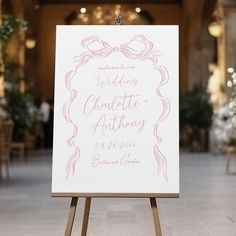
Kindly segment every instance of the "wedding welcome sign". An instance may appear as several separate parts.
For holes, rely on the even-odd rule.
[[[178,26],[57,26],[56,45],[55,100],[54,135],[52,185],[52,195],[56,196],[93,194],[99,196],[108,194],[139,195],[179,194],[179,115],[178,99],[179,95],[178,62]]]

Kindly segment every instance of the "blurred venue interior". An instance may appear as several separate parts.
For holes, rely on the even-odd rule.
[[[201,204],[195,204],[201,191],[206,191],[209,195],[219,211],[213,211],[211,216],[198,212],[202,216],[196,227],[203,230],[208,219],[215,219],[206,230],[194,235],[209,236],[236,235],[235,221],[236,217],[235,199],[231,198],[235,193],[235,178],[230,173],[231,168],[236,170],[236,150],[236,29],[236,0],[123,0],[119,1],[93,0],[0,0],[0,110],[1,138],[5,143],[5,159],[0,157],[0,194],[0,225],[0,235],[16,235],[10,233],[11,227],[6,226],[8,221],[1,221],[1,212],[9,213],[7,208],[1,209],[3,201],[8,206],[16,204],[17,198],[8,200],[8,196],[18,191],[17,183],[34,198],[32,189],[37,182],[45,196],[50,191],[49,187],[51,179],[51,158],[53,123],[54,74],[55,66],[55,47],[56,25],[113,25],[115,16],[122,15],[124,25],[179,25],[179,102],[180,144],[181,151],[180,160],[183,198],[181,203],[172,202],[177,216],[183,220],[181,227],[174,224],[176,234],[171,234],[169,226],[176,219],[166,217],[163,225],[167,235],[176,235],[187,236],[193,233],[182,227],[192,214],[188,209],[196,207],[198,211],[206,208],[210,211],[214,206],[202,199]],[[48,225],[49,232],[41,230],[38,235],[58,235]],[[38,200],[46,207],[53,203],[47,197]],[[37,235],[28,227],[28,234],[24,230],[24,226],[18,235]],[[224,190],[225,198],[219,199],[214,196]],[[27,204],[22,200],[27,198],[23,192],[18,195],[27,208]],[[181,218],[182,206],[188,214]],[[229,217],[234,224],[220,220]],[[20,215],[21,221],[19,225],[28,225]],[[199,188],[196,192],[190,186],[195,184]],[[59,216],[53,215],[55,226],[57,221]],[[33,226],[40,228],[40,223],[35,221]],[[11,213],[22,214],[20,210],[15,212],[13,207]],[[210,186],[216,178],[218,185]],[[221,219],[215,218],[215,215],[225,215]],[[40,204],[35,210],[41,212]],[[223,229],[218,228],[217,224],[222,225]],[[232,204],[225,203],[228,199]],[[191,222],[197,222],[195,217]],[[12,217],[11,224],[15,223]],[[47,211],[48,215],[54,213]],[[128,235],[141,235],[137,233]],[[161,213],[165,213],[164,208]]]

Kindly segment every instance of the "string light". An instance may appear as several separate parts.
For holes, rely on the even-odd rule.
[[[80,10],[80,12],[84,14],[85,12],[86,14],[87,9],[84,7],[83,6]]]
[[[101,24],[105,23],[104,22],[104,20],[103,19],[99,19],[98,23],[99,22]]]
[[[136,7],[135,9],[136,13],[140,13],[141,12],[141,8],[140,7]]]
[[[107,5],[102,6],[98,5],[91,9],[89,8],[83,7],[79,8],[76,19],[72,19],[73,24],[112,24],[114,20],[114,17],[117,16],[121,15],[123,18],[125,23],[128,24],[142,24],[142,16],[138,14],[143,10],[138,6],[134,8],[133,9],[124,7],[119,4],[117,4],[113,6],[115,7],[111,7]]]
[[[115,14],[116,15],[120,15],[120,13],[121,5],[116,5]]]
[[[129,18],[131,21],[136,19],[137,15],[138,14],[132,13],[129,15]]]
[[[229,73],[233,73],[234,72],[234,68],[230,67],[228,68],[227,69],[228,74]]]
[[[88,22],[88,17],[86,16],[85,15],[82,19],[82,20],[84,23]]]

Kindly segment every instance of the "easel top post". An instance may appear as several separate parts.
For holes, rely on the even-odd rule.
[[[119,15],[115,17],[115,25],[122,25],[122,23],[123,17]]]

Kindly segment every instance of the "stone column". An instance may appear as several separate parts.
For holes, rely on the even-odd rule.
[[[25,65],[25,31],[23,27],[20,27],[19,30],[19,40],[20,42],[18,54],[18,60],[20,67],[19,75],[20,79],[20,88],[19,88],[22,93],[26,92],[25,91],[24,65]],[[22,1],[20,0],[11,0],[12,7],[13,9],[14,15],[18,18],[23,22],[24,20],[24,5]]]

